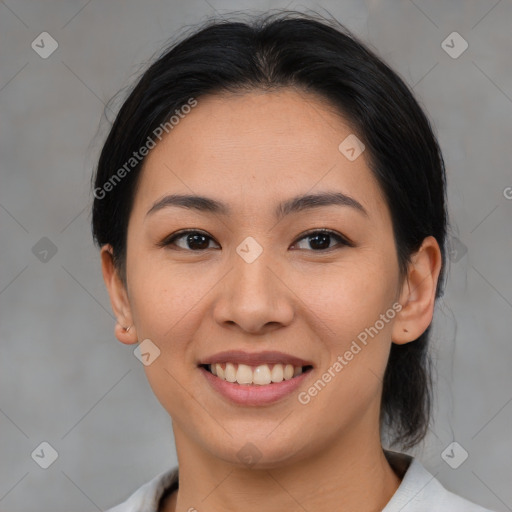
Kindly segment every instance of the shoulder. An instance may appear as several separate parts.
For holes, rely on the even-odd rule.
[[[149,481],[144,484],[131,494],[127,500],[105,511],[106,512],[157,512],[160,499],[164,493],[170,486],[177,487],[178,483],[178,468],[174,467],[159,474]]]
[[[430,512],[434,510],[438,512],[493,512],[449,491],[416,459],[406,455],[393,452],[385,452],[392,466],[400,465],[407,466],[402,482],[390,501],[382,512]]]

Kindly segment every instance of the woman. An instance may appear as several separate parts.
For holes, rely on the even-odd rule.
[[[254,18],[250,23],[213,21],[167,50],[145,73],[122,106],[101,153],[94,185],[93,234],[101,250],[102,272],[118,322],[114,332],[121,343],[140,343],[138,352],[153,391],[172,419],[179,468],[173,468],[157,476],[111,512],[301,510],[478,512],[486,510],[448,491],[415,458],[383,448],[384,439],[407,450],[426,437],[431,407],[428,338],[436,298],[442,294],[447,222],[444,162],[427,117],[401,79],[342,26],[298,13]]]

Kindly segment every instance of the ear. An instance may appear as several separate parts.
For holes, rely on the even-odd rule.
[[[127,344],[133,344],[138,342],[135,326],[133,324],[131,309],[126,288],[114,264],[113,255],[113,250],[111,245],[107,244],[101,248],[101,260],[103,277],[109,294],[112,308],[115,315],[118,320],[115,327],[115,336],[121,342]]]
[[[435,294],[442,263],[441,252],[437,240],[432,236],[428,236],[424,240],[420,248],[412,257],[407,276],[403,284],[399,301],[402,307],[396,318],[392,332],[392,341],[396,344],[404,344],[417,339],[423,334],[432,321],[435,302]]]

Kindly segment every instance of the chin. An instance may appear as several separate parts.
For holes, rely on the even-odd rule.
[[[261,470],[274,469],[296,463],[306,456],[305,448],[300,448],[300,441],[288,438],[280,438],[276,437],[273,441],[269,441],[265,434],[260,436],[243,436],[245,438],[231,439],[227,445],[217,446],[210,446],[209,450],[212,456],[237,467],[255,470]]]

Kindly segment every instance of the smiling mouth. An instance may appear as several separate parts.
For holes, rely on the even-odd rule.
[[[198,365],[218,378],[224,381],[246,386],[251,385],[261,385],[277,384],[281,382],[295,378],[313,369],[312,365],[300,366],[295,366],[291,364],[265,364],[254,366],[227,362],[227,363],[204,364]]]

